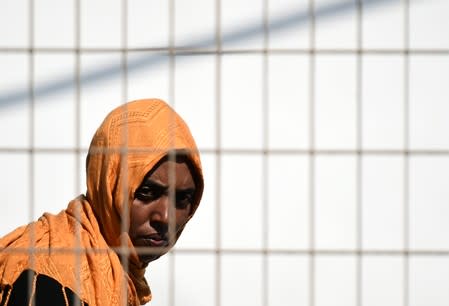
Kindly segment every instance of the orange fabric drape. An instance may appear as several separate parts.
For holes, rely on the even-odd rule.
[[[150,289],[144,277],[146,267],[140,263],[127,232],[130,223],[128,206],[132,202],[134,194],[145,176],[163,156],[174,150],[181,150],[186,153],[194,169],[196,192],[193,212],[198,206],[203,192],[203,179],[200,159],[195,142],[187,126],[180,116],[163,101],[155,99],[132,101],[117,108],[110,113],[95,133],[90,146],[86,164],[87,172],[87,195],[78,197],[69,203],[68,207],[57,215],[45,214],[37,221],[19,228],[0,239],[0,284],[11,286],[20,274],[27,269],[49,276],[72,290],[84,301],[91,305],[122,305],[125,300],[128,305],[144,304],[151,300]],[[126,246],[129,251],[126,273],[114,248]],[[30,253],[26,250],[32,247],[36,248],[34,253]],[[4,290],[1,294],[8,294]]]

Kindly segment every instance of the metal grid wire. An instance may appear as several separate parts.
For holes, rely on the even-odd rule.
[[[169,0],[168,47],[146,47],[128,48],[128,0],[121,0],[121,48],[87,48],[81,46],[81,0],[74,1],[75,7],[74,48],[58,47],[35,47],[34,26],[35,8],[40,2],[29,0],[29,47],[2,46],[0,53],[28,54],[29,136],[29,148],[0,146],[0,153],[29,153],[28,175],[29,179],[29,220],[33,219],[36,212],[34,208],[35,174],[35,153],[76,154],[75,187],[79,188],[82,168],[81,159],[88,151],[81,144],[81,54],[100,53],[121,53],[121,101],[128,101],[128,56],[130,52],[154,53],[168,55],[169,60],[168,95],[170,103],[176,107],[175,93],[176,57],[195,55],[215,55],[215,148],[201,148],[202,154],[215,156],[215,186],[214,203],[207,203],[215,206],[215,248],[180,248],[169,253],[169,270],[168,279],[169,305],[175,305],[175,254],[209,254],[215,256],[215,306],[223,305],[222,278],[222,259],[225,254],[253,254],[262,256],[261,300],[263,306],[269,306],[269,255],[303,255],[308,257],[308,306],[316,306],[316,257],[320,255],[354,256],[356,260],[355,277],[356,294],[354,305],[363,305],[362,295],[363,261],[365,256],[397,256],[403,259],[402,301],[404,306],[411,305],[409,287],[410,256],[449,256],[449,249],[430,249],[410,250],[409,194],[410,156],[449,156],[449,149],[410,149],[410,105],[410,55],[449,55],[449,49],[410,49],[410,0],[403,0],[403,49],[372,49],[363,47],[363,31],[362,27],[365,1],[356,0],[356,49],[332,48],[316,48],[316,4],[314,0],[308,0],[309,48],[270,48],[269,23],[270,0],[262,0],[263,14],[263,48],[223,48],[222,10],[225,0],[215,0],[215,41],[213,47],[180,47],[175,45],[175,16],[176,4],[174,0]],[[403,60],[403,149],[363,149],[362,125],[363,121],[363,58],[367,55],[401,56]],[[356,77],[356,149],[322,149],[316,147],[316,55],[351,55],[356,57],[355,73]],[[403,246],[402,250],[392,249],[366,249],[363,245],[363,218],[362,179],[364,170],[362,160],[366,156],[403,156]],[[263,126],[262,149],[231,148],[223,147],[223,119],[221,114],[223,106],[222,84],[223,54],[251,54],[262,55],[262,116]],[[309,66],[308,74],[309,86],[309,140],[308,149],[277,149],[269,147],[269,117],[271,101],[269,101],[269,55],[292,54],[308,56]],[[75,108],[73,114],[75,118],[75,148],[37,147],[34,140],[36,91],[35,58],[36,53],[73,54],[75,59]],[[318,249],[316,245],[316,156],[356,156],[356,214],[355,249]],[[269,216],[269,156],[304,156],[308,158],[309,246],[304,249],[273,249],[269,247],[268,232],[270,227]],[[254,249],[224,248],[222,240],[222,208],[225,204],[222,195],[223,155],[244,156],[262,156],[261,171],[262,197],[262,247]]]

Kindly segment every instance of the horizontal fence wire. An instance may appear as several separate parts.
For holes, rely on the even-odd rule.
[[[66,48],[44,47],[27,48],[7,47],[0,47],[0,53],[22,53],[26,54],[32,51],[36,53],[89,53],[147,53],[154,53],[178,56],[189,55],[216,55],[239,54],[267,54],[271,55],[284,54],[306,54],[341,55],[353,55],[357,54],[374,55],[449,55],[449,49],[445,48],[337,48],[259,48],[221,48],[223,49],[209,48],[177,47],[170,48],[165,47],[113,48]]]
[[[240,254],[290,255],[312,255],[355,256],[438,256],[445,257],[449,256],[449,249],[420,249],[414,250],[392,249],[341,249],[337,248],[327,249],[325,248],[312,250],[307,248],[303,249],[288,248],[282,249],[271,248],[261,249],[229,248],[179,248],[175,249],[163,248],[150,249],[143,247],[135,247],[136,251],[143,254],[160,254],[161,251],[169,251],[174,254]],[[106,254],[113,251],[119,254],[129,254],[129,249],[125,247],[97,248],[70,248],[52,247],[51,252],[55,254],[81,254],[85,253]],[[0,248],[0,252],[13,253],[23,253],[44,254],[49,252],[48,248],[32,247],[16,247],[14,248]]]
[[[266,154],[273,155],[363,155],[381,155],[424,156],[428,155],[433,156],[449,156],[449,149],[412,149],[408,150],[400,149],[363,149],[359,150],[345,149],[318,149],[314,150],[302,149],[246,149],[240,148],[218,149],[201,149],[200,147],[199,152],[202,154],[206,154],[243,155],[262,155]],[[0,154],[5,153],[46,153],[50,154],[67,153],[87,154],[89,150],[86,148],[68,148],[46,147],[34,147],[30,148],[16,147],[0,147]],[[145,148],[135,148],[133,149],[127,149],[126,152],[138,152],[142,153],[147,152],[158,152],[156,150]],[[115,150],[120,152],[120,149]]]

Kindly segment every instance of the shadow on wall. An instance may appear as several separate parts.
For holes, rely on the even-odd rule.
[[[37,98],[41,98],[73,88],[74,82],[73,76],[62,76],[55,78],[59,81],[52,81],[34,88],[32,93],[30,89],[18,88],[0,94],[0,107],[17,106],[18,103],[24,103],[30,98],[32,94]],[[295,26],[306,24],[310,22],[311,17],[308,10],[303,10],[290,13],[270,20],[270,33],[274,33],[283,31]],[[314,14],[315,20],[319,20],[334,17],[337,15],[351,13],[356,9],[356,0],[348,0],[315,7]],[[98,82],[118,77],[123,70],[123,66],[115,64],[83,74],[80,80],[80,85],[85,86],[93,86]],[[237,30],[224,33],[221,38],[221,44],[237,43],[255,37],[264,35],[264,31],[259,24],[250,24],[245,26],[239,26]],[[163,63],[165,56],[160,54],[154,54],[150,55],[146,54],[129,61],[127,64],[128,71],[136,71],[150,68]],[[213,48],[217,43],[215,35],[211,34],[194,40],[182,47],[189,48]],[[383,5],[395,2],[395,0],[361,0],[364,9],[384,4]]]

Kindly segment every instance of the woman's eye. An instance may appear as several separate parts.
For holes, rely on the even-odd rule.
[[[193,194],[189,192],[179,192],[177,193],[176,194],[176,208],[179,209],[183,209],[187,208],[188,205],[192,204],[193,200]]]
[[[140,199],[138,200],[144,201],[146,202],[151,201],[157,198],[157,195],[154,189],[147,186],[143,186],[139,188],[138,188],[135,193],[135,198]]]

